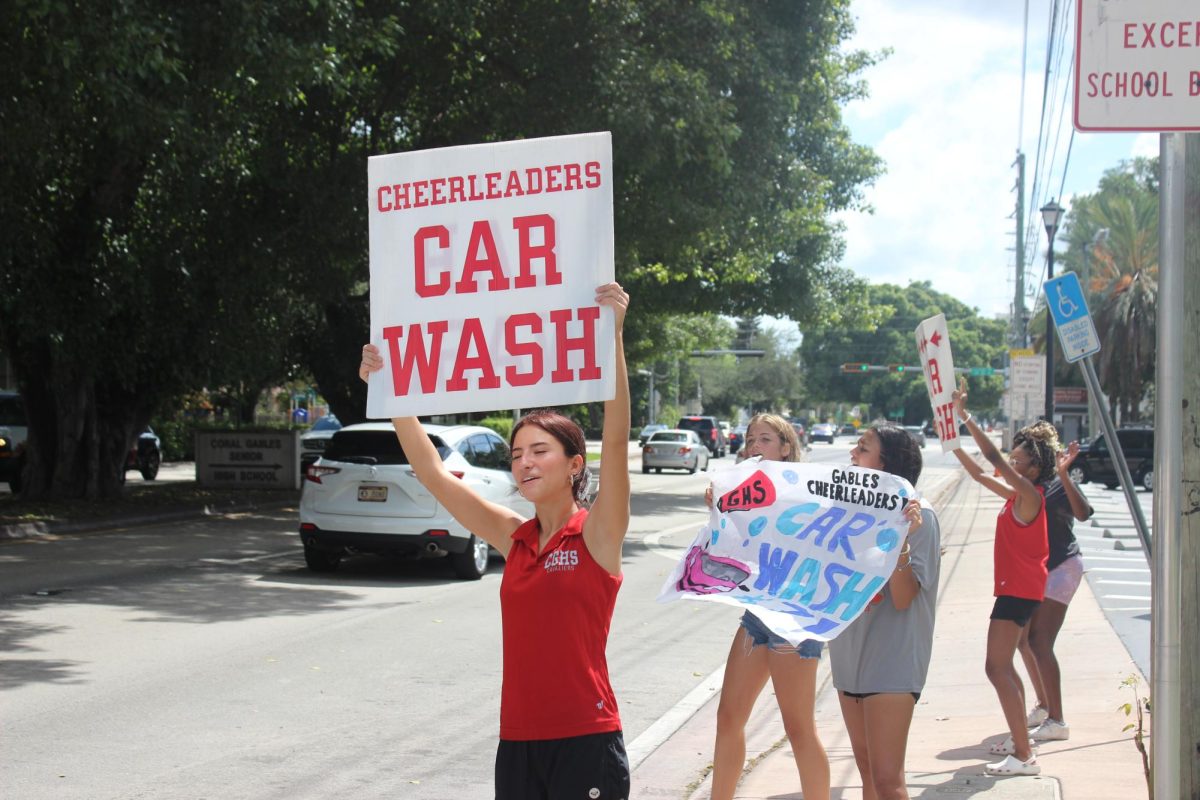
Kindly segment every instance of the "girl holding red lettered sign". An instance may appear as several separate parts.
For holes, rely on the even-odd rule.
[[[530,412],[517,422],[511,435],[512,473],[523,496],[535,506],[535,517],[526,520],[509,508],[488,502],[448,471],[415,416],[392,419],[397,435],[419,480],[461,524],[508,559],[499,592],[503,630],[503,678],[499,745],[496,758],[495,789],[497,800],[554,800],[571,797],[623,800],[629,796],[630,775],[616,699],[609,681],[605,650],[617,592],[622,582],[621,555],[630,515],[630,486],[627,460],[630,402],[621,330],[630,297],[617,283],[599,287],[595,302],[613,309],[616,335],[616,397],[605,402],[599,492],[590,509],[581,504],[587,484],[584,432],[571,419],[551,410]],[[363,379],[384,366],[378,347],[365,345],[359,374]]]
[[[985,459],[998,469],[1003,482],[985,474],[982,468],[960,449],[953,451],[974,479],[1007,500],[997,520],[994,554],[994,594],[996,598],[988,631],[985,670],[997,694],[1011,736],[990,748],[992,753],[1006,757],[985,767],[992,775],[1033,775],[1041,773],[1026,724],[1024,687],[1013,662],[1022,631],[1043,600],[1047,577],[1048,548],[1045,485],[1054,475],[1057,455],[1048,443],[1023,429],[1016,434],[1009,457],[1005,459],[966,409],[967,391],[965,378],[953,395],[956,411],[963,420]]]

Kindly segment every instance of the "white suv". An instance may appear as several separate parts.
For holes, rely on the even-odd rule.
[[[321,458],[307,469],[300,504],[300,533],[308,568],[325,573],[336,569],[344,555],[360,552],[403,555],[422,558],[449,557],[458,577],[477,580],[487,571],[489,545],[463,528],[418,481],[390,423],[365,423],[347,426],[335,433]],[[422,425],[448,469],[486,499],[512,508],[527,518],[535,514],[532,505],[519,494],[510,470],[510,453],[507,443],[491,429],[466,425],[444,426],[426,424]]]

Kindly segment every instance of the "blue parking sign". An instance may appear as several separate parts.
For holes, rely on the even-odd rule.
[[[1082,358],[1100,352],[1100,344],[1078,277],[1075,273],[1069,272],[1061,276],[1044,282],[1045,300],[1056,327],[1065,358],[1071,363]]]

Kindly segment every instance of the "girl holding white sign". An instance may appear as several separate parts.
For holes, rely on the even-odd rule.
[[[1010,455],[1005,459],[966,409],[967,390],[965,378],[953,395],[955,409],[966,425],[985,459],[997,469],[1004,482],[986,475],[978,463],[960,449],[953,451],[974,479],[1006,499],[996,524],[994,555],[994,604],[988,631],[985,671],[997,694],[1011,736],[990,748],[992,753],[1005,756],[1004,760],[986,765],[986,772],[995,775],[1037,775],[1040,770],[1026,724],[1024,686],[1013,662],[1021,633],[1042,601],[1046,585],[1048,552],[1045,484],[1053,477],[1056,463],[1054,449],[1025,429],[1017,432]]]
[[[521,492],[535,507],[535,517],[527,520],[508,508],[488,502],[448,471],[415,416],[392,419],[399,439],[419,480],[461,524],[508,559],[499,592],[504,640],[500,732],[495,771],[496,800],[553,800],[570,797],[622,800],[629,795],[630,775],[616,699],[609,680],[605,649],[618,589],[622,582],[621,555],[630,515],[630,486],[627,461],[630,403],[621,330],[630,298],[616,282],[598,288],[595,301],[614,310],[616,338],[616,395],[604,405],[600,491],[590,509],[581,505],[587,482],[584,432],[570,419],[552,410],[530,412],[515,424],[511,438],[512,472]],[[359,374],[363,379],[384,366],[378,347],[365,345]]]
[[[908,800],[904,766],[907,740],[916,703],[924,687],[932,651],[936,601],[940,569],[940,526],[934,510],[926,503],[912,499],[905,510],[912,526],[903,544],[897,564],[887,583],[865,611],[829,644],[832,677],[863,786],[863,800]],[[924,467],[920,448],[908,431],[892,423],[876,423],[866,430],[849,454],[852,465],[896,474],[915,486]]]
[[[817,668],[823,647],[821,641],[805,640],[797,647],[771,631],[748,610],[743,616],[728,655],[717,715],[717,729],[714,751],[712,800],[732,800],[745,764],[745,727],[755,702],[769,678],[772,683],[800,776],[803,795],[806,800],[829,800],[830,776],[828,757],[819,738],[814,717]],[[746,459],[757,456],[774,461],[796,462],[801,460],[801,447],[794,429],[787,421],[774,414],[757,414],[750,421],[746,430],[744,451]],[[711,485],[706,492],[706,500],[711,507],[713,501]]]

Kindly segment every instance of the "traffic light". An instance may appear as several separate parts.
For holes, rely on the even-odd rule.
[[[869,369],[869,364],[857,362],[851,363],[843,363],[842,368],[842,373],[852,373],[867,372]]]
[[[888,373],[903,373],[905,370],[905,365],[901,364],[888,364]]]

